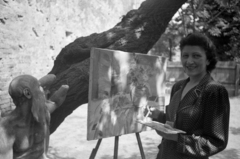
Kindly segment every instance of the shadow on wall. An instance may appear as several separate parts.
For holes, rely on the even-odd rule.
[[[236,135],[240,135],[240,127],[236,128],[234,127],[230,127],[230,130],[232,134]]]

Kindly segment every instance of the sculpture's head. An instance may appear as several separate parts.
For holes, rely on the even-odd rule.
[[[28,103],[28,106],[31,107],[31,111],[35,120],[39,122],[43,122],[44,121],[44,117],[43,113],[45,112],[46,106],[45,104],[46,100],[42,87],[40,85],[38,80],[34,77],[30,75],[20,75],[12,80],[9,86],[9,93],[13,100],[13,101],[17,108],[22,106],[24,103]]]

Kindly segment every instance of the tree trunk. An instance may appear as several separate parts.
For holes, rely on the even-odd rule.
[[[55,61],[52,69],[48,74],[55,74],[57,79],[55,83],[51,86],[50,92],[53,92],[63,84],[68,84],[70,87],[65,101],[51,116],[51,123],[50,130],[52,134],[68,115],[79,106],[88,102],[89,69],[90,59],[89,61],[90,54],[90,50],[92,47],[112,49],[113,50],[118,50],[130,52],[142,53],[146,54],[157,41],[165,30],[170,20],[177,11],[187,0],[145,0],[138,9],[129,11],[115,27],[99,34],[94,33],[86,37],[82,37],[78,38],[61,50]]]

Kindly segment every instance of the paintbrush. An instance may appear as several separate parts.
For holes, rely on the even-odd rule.
[[[148,111],[145,117],[145,118],[149,116],[151,112],[150,108],[149,107],[148,105],[147,108]]]

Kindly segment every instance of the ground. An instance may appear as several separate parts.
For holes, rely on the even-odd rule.
[[[86,141],[87,129],[87,104],[84,104],[77,109],[69,116],[65,120],[56,131],[50,137],[50,144],[49,151],[48,155],[50,159],[87,159],[90,157],[92,150],[96,145],[98,140]],[[240,119],[239,121],[240,113],[240,97],[236,97],[234,98],[230,98],[231,109],[230,122],[229,137],[229,141],[228,145],[226,149],[220,153],[216,155],[211,157],[210,159],[240,159]],[[124,135],[119,137],[118,159],[141,159],[141,157],[135,133],[134,134]],[[154,130],[140,133],[142,143],[146,159],[155,159],[158,150],[157,147],[161,140],[161,136],[160,138]],[[101,143],[98,151],[95,158],[98,159],[112,159],[114,150],[114,137],[112,137],[103,139]]]

